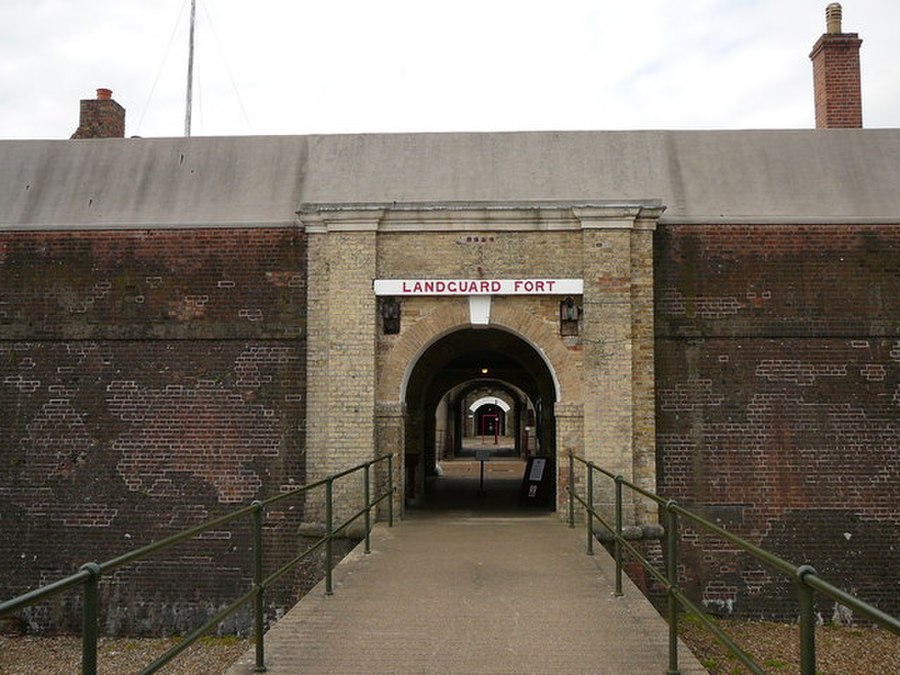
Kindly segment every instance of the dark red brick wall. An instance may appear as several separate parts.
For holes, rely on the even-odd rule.
[[[896,615],[900,610],[900,285],[900,226],[663,226],[656,235],[657,414],[658,490],[796,564],[810,563],[829,581]],[[792,584],[721,543],[689,530],[682,543],[686,587],[712,610],[794,618]],[[833,619],[834,603],[820,598],[817,608],[825,620]]]
[[[244,229],[175,231],[0,233],[0,522],[0,597],[6,598],[71,573],[88,560],[104,560],[303,482],[305,415],[305,240],[295,229]],[[251,542],[246,527],[225,527],[157,559],[123,570],[104,582],[104,626],[112,632],[186,631],[214,607],[224,605],[249,587]],[[268,549],[281,559],[294,552],[296,524],[302,519],[302,503],[293,503],[273,514],[266,532]],[[72,596],[26,614],[33,628],[67,627],[77,622],[77,602]]]

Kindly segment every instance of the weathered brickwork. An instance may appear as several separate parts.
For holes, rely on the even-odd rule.
[[[560,335],[558,296],[495,297],[490,324],[537,347],[561,394],[550,419],[558,461],[570,449],[678,500],[793,561],[811,563],[829,580],[896,614],[900,563],[900,458],[900,226],[828,225],[663,225],[620,217],[612,226],[599,216],[555,229],[380,230],[379,217],[347,227],[226,229],[8,232],[0,235],[0,454],[1,594],[6,597],[70,573],[86,560],[105,559],[304,481],[386,452],[396,453],[395,480],[404,479],[402,450],[423,448],[422,403],[402,399],[405,380],[430,344],[470,324],[467,298],[403,297],[398,334],[384,333],[372,284],[373,278],[502,278],[536,276],[585,279],[579,335]],[[109,631],[185,630],[248,582],[250,543],[246,526],[215,531],[167,556],[119,572],[103,582],[104,608],[128,586],[139,591],[103,618]],[[719,542],[687,529],[682,546],[684,586],[712,610],[790,617],[790,584]],[[321,507],[297,503],[270,514],[267,535],[278,560],[295,551],[297,524],[321,519]],[[70,600],[32,611],[33,626],[70,626],[79,621]],[[191,594],[153,581],[152,571],[190,585]],[[302,580],[292,579],[272,599],[281,604]],[[630,519],[645,522],[653,516],[637,501]],[[359,482],[337,485],[336,494],[358,495]],[[834,603],[820,602],[819,613],[830,620]],[[566,471],[559,471],[558,499],[565,494]]]
[[[293,338],[302,336],[303,322],[298,310],[305,295],[305,245],[300,234],[291,230],[263,229],[226,230],[194,229],[181,231],[159,230],[107,231],[86,233],[53,231],[0,234],[0,324],[3,339],[68,338],[118,339],[137,338]]]
[[[400,331],[396,334],[386,334],[378,327],[376,348],[377,398],[379,422],[377,441],[379,452],[396,452],[403,447],[407,456],[397,455],[398,476],[406,479],[408,496],[418,496],[425,481],[425,461],[415,460],[409,465],[405,464],[425,443],[421,400],[404,401],[401,390],[404,376],[422,355],[423,348],[440,336],[469,326],[468,303],[466,297],[408,297],[401,300]],[[377,240],[376,278],[502,278],[523,276],[529,250],[536,256],[527,262],[530,269],[548,270],[571,265],[573,261],[555,261],[549,238],[544,233],[498,232],[488,228],[483,231],[466,231],[451,227],[449,232],[428,232],[379,233]],[[536,298],[521,298],[531,304],[529,317],[537,323],[545,313],[534,306]],[[492,300],[492,323],[496,326],[499,298]]]
[[[80,102],[80,120],[78,129],[72,135],[71,139],[110,138],[123,138],[125,134],[125,122],[126,112],[124,108],[111,98],[112,92],[107,89],[97,89],[97,99],[85,99]]]
[[[900,609],[900,495],[896,488],[900,479],[900,297],[900,226],[764,226],[666,226],[658,232],[656,246],[656,290],[657,446],[659,490],[797,564],[810,563],[827,579],[896,615]],[[791,616],[791,583],[713,539],[688,531],[683,549],[687,587],[710,608],[741,613]],[[835,615],[834,603],[820,600],[818,610],[826,621]]]
[[[389,274],[397,278],[422,274],[426,270],[435,278],[515,278],[545,274],[557,278],[569,278],[577,276],[581,270],[583,255],[580,231],[543,232],[501,231],[486,229],[482,231],[420,232],[386,233],[379,236],[378,274],[384,278]]]
[[[309,234],[310,259],[309,274],[309,348],[308,352],[309,392],[307,415],[310,420],[308,440],[310,479],[315,480],[374,458],[375,443],[374,376],[375,326],[375,299],[372,289],[375,265],[375,234],[370,232],[331,233]],[[358,476],[338,481],[333,486],[336,501],[340,502],[334,516],[342,520],[363,506],[363,485]],[[324,522],[324,508],[310,516]]]
[[[221,514],[255,498],[270,496],[305,480],[305,242],[302,234],[290,229],[155,231],[6,233],[0,235],[0,407],[4,432],[0,440],[1,597],[7,598],[70,573],[89,560],[104,560]],[[118,572],[102,583],[105,628],[111,632],[184,631],[249,586],[251,541],[245,524],[214,531],[165,555]],[[304,504],[297,502],[269,515],[266,540],[277,560],[292,553]],[[70,599],[28,613],[34,629],[78,624]],[[129,579],[129,595],[118,585]],[[272,603],[287,602],[283,592]]]
[[[484,229],[473,229],[469,222],[450,213],[440,229],[378,233],[377,278],[463,278],[482,279],[536,277],[584,279],[584,294],[579,299],[579,335],[560,335],[560,296],[493,297],[489,325],[522,337],[543,353],[559,385],[559,396],[546,423],[555,427],[555,437],[547,449],[557,457],[556,475],[564,482],[568,451],[613,469],[651,489],[655,484],[653,397],[652,231],[659,212],[652,207],[574,208],[548,217],[548,212],[530,212],[527,218],[504,222],[505,214],[481,213]],[[378,336],[378,405],[400,411],[399,397],[403,375],[422,355],[422,349],[439,337],[469,326],[467,298],[402,298],[399,333]],[[414,449],[423,443],[417,409],[408,401],[405,447]],[[560,513],[565,508],[565,485],[558,483],[556,491]],[[643,520],[650,516],[639,507],[628,517]],[[530,226],[547,218],[541,227]],[[420,465],[418,481],[424,480]]]

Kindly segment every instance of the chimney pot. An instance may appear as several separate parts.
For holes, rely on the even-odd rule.
[[[826,19],[827,33],[832,34],[842,34],[842,7],[840,3],[835,2],[829,4],[826,8]]]
[[[96,91],[97,96],[97,100],[111,100],[112,96],[112,91],[107,88],[98,88]]]

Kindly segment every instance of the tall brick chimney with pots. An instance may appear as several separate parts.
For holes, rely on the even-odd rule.
[[[78,129],[70,138],[75,139],[104,138],[123,138],[125,134],[125,110],[122,106],[112,99],[112,90],[100,87],[97,91],[97,99],[84,99],[80,101],[80,120]]]
[[[857,33],[842,33],[842,9],[840,3],[830,3],[826,9],[827,32],[820,37],[809,56],[813,63],[816,128],[862,128],[862,113],[859,52],[862,42]]]

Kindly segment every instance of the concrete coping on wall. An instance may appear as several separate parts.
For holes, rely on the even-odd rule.
[[[645,523],[647,524],[624,526],[622,530],[622,536],[627,540],[662,540],[665,536],[665,529],[662,525],[653,523]],[[594,527],[593,532],[598,541],[602,543],[610,543],[614,541],[613,534],[607,529],[601,525]]]
[[[322,538],[326,536],[326,527],[324,523],[310,522],[300,523],[297,530],[297,534],[302,537],[306,537],[316,539]],[[365,536],[365,525],[361,522],[354,522],[333,535],[337,539],[362,540]]]

